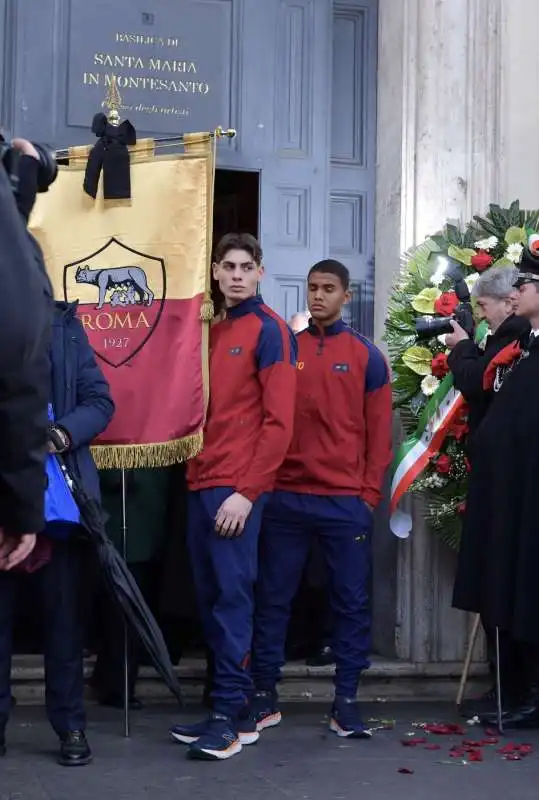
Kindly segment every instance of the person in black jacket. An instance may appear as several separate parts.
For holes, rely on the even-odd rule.
[[[83,666],[84,622],[81,612],[81,579],[85,560],[93,555],[75,524],[66,539],[56,538],[50,533],[51,550],[50,559],[36,573],[42,614],[45,661],[46,707],[49,720],[61,743],[59,763],[64,766],[78,766],[88,764],[93,758],[85,736],[86,719],[83,700],[84,689]],[[76,304],[56,303],[49,360],[50,396],[54,418],[53,424],[59,449],[68,468],[90,497],[99,500],[100,494],[98,472],[90,451],[90,444],[107,426],[115,411],[108,384],[97,362],[82,325],[76,315]],[[19,580],[26,577],[10,572],[0,574],[0,748],[5,751],[5,731],[11,706],[10,697],[11,629],[15,598]],[[45,523],[40,534],[46,538],[49,529]],[[51,443],[48,450],[55,451]]]
[[[47,306],[52,310],[52,293],[39,247],[24,229],[37,193],[38,157],[32,145],[23,142],[17,185],[11,198],[12,228],[19,236],[21,263],[11,263],[11,269],[20,269],[27,278],[20,287],[21,297],[11,295],[5,317],[13,323],[16,339],[12,330],[5,330],[4,341],[19,350],[7,357],[2,345],[0,367],[5,370],[0,376],[0,423],[7,421],[5,439],[0,447],[0,511],[4,533],[2,538],[3,568],[0,572],[0,756],[5,753],[5,730],[12,705],[10,683],[13,614],[19,578],[25,578],[12,568],[20,565],[22,572],[38,537],[46,554],[37,573],[44,633],[46,704],[49,721],[61,741],[59,763],[65,766],[77,766],[90,763],[92,756],[84,731],[86,722],[83,700],[83,622],[79,615],[80,575],[84,551],[76,524],[65,539],[53,538],[44,513],[46,451],[54,452],[49,433],[48,405],[52,405],[57,444],[68,466],[90,497],[99,498],[99,479],[89,446],[93,439],[106,428],[114,412],[108,385],[97,363],[82,325],[76,316],[76,304],[56,303],[53,316],[48,310],[38,328],[33,321],[34,313],[39,319],[45,293]],[[22,312],[31,332],[24,333],[18,317]],[[0,265],[7,264],[3,239]],[[5,302],[3,289],[0,302]]]
[[[11,145],[21,151],[19,191],[15,194],[4,167],[0,163],[0,315],[2,334],[0,356],[0,570],[10,570],[26,559],[35,547],[36,535],[44,526],[44,500],[47,417],[50,371],[48,356],[52,313],[52,291],[38,246],[26,230],[26,222],[37,188],[38,153],[30,142],[17,138]]]
[[[514,315],[516,291],[513,286],[517,270],[510,267],[493,267],[482,274],[472,289],[472,295],[475,299],[476,315],[479,319],[483,319],[489,324],[489,334],[483,348],[470,339],[467,333],[455,322],[451,323],[455,332],[446,336],[446,346],[451,349],[448,359],[449,367],[454,379],[455,386],[463,395],[469,406],[468,423],[469,427],[468,450],[473,453],[473,435],[485,414],[492,396],[492,392],[485,392],[483,388],[483,373],[494,356],[507,345],[529,332],[529,321]]]
[[[518,293],[513,286],[518,270],[510,267],[492,267],[481,275],[471,292],[475,299],[477,316],[486,320],[489,326],[489,333],[483,349],[476,344],[457,323],[453,322],[454,333],[446,337],[446,345],[452,349],[447,361],[457,389],[461,392],[468,404],[468,455],[473,466],[474,436],[487,411],[494,393],[483,389],[483,375],[490,362],[506,345],[529,335],[530,325],[528,321],[514,314],[515,301]],[[518,699],[522,675],[521,665],[514,650],[509,643],[501,640],[500,663],[504,688],[507,697]],[[484,695],[465,704],[461,712],[468,717],[495,709],[496,693],[494,684]],[[491,672],[494,668],[495,634],[484,622]]]

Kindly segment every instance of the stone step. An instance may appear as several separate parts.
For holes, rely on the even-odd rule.
[[[370,670],[364,674],[359,696],[364,700],[386,702],[397,700],[455,700],[462,669],[461,662],[418,664],[388,659],[374,658]],[[279,691],[282,701],[294,701],[327,702],[332,697],[334,667],[309,667],[300,661],[285,665]],[[20,704],[42,704],[44,697],[44,675],[41,656],[26,655],[13,657],[12,674],[13,693]],[[181,682],[185,700],[201,699],[205,674],[205,659],[189,657],[182,660],[176,671]],[[137,695],[149,702],[174,701],[169,691],[151,667],[142,667],[137,688]],[[486,664],[472,664],[467,691],[467,695],[480,692],[485,686],[487,674]],[[89,679],[92,669],[92,658],[85,661],[85,674]],[[88,701],[93,699],[88,691]]]

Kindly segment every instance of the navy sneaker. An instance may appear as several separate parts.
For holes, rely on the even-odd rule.
[[[196,741],[205,734],[209,726],[210,720],[206,719],[197,723],[184,725],[180,724],[171,727],[169,730],[170,736],[176,741],[188,745]]]
[[[170,728],[169,733],[174,740],[184,744],[189,745],[196,742],[208,732],[211,727],[215,714],[211,714],[208,718],[198,723],[185,725],[176,725]],[[236,721],[234,728],[242,745],[248,745],[256,743],[259,738],[255,722],[245,715]],[[217,715],[223,717],[226,715]]]
[[[281,713],[278,707],[278,698],[276,692],[266,691],[256,691],[251,700],[250,717],[256,724],[256,730],[260,731],[280,724],[282,717]]]
[[[208,721],[205,732],[189,746],[188,757],[192,759],[203,760],[225,760],[240,753],[242,749],[242,744],[235,724],[231,717],[213,711]]]
[[[372,734],[365,726],[361,718],[358,701],[354,698],[336,697],[333,705],[329,724],[329,728],[340,737],[363,738],[361,739],[371,738]]]

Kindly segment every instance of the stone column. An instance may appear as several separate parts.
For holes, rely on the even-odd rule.
[[[387,300],[403,251],[441,228],[447,219],[466,221],[475,213],[483,213],[489,203],[499,200],[499,160],[501,156],[499,116],[500,32],[501,0],[380,0],[379,43],[376,256],[376,299],[375,330],[377,342],[383,334]],[[450,609],[455,556],[425,528],[419,506],[415,508],[412,538],[398,545],[395,644],[398,657],[417,662],[455,662],[463,659],[470,622],[468,616]]]

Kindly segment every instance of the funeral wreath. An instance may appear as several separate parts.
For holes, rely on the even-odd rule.
[[[404,255],[401,270],[395,283],[390,301],[385,333],[392,368],[394,405],[399,411],[405,439],[396,455],[393,467],[392,511],[406,491],[423,496],[428,525],[451,547],[458,548],[462,515],[465,509],[469,465],[466,457],[467,409],[463,397],[455,390],[448,367],[445,334],[451,332],[450,320],[455,318],[482,347],[487,333],[485,323],[474,325],[471,289],[481,273],[491,266],[514,266],[519,263],[525,246],[539,250],[539,211],[523,211],[516,200],[508,209],[492,204],[485,217],[475,216],[466,227],[447,223],[442,232],[432,236]]]

